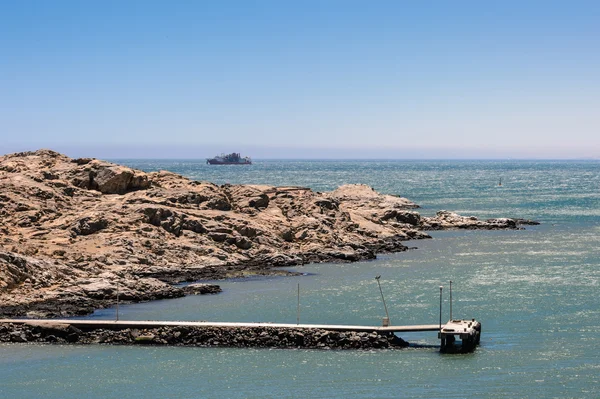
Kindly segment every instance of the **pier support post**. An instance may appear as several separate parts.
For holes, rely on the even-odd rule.
[[[450,309],[450,320],[454,319],[453,318],[452,307],[452,280],[450,280],[449,283],[449,287],[450,305],[449,303]]]
[[[386,317],[383,321],[383,326],[387,327],[389,325],[390,321],[388,312],[386,304],[382,290],[380,283],[380,279],[381,275],[380,275],[376,277],[375,278],[378,284],[384,306]]]
[[[300,285],[298,282],[297,291],[297,325],[299,325],[300,317]]]
[[[439,287],[440,291],[440,303],[439,320],[439,326],[441,332],[442,320],[442,296],[443,286],[441,286]]]
[[[119,284],[117,280],[116,287],[116,321],[119,321]]]

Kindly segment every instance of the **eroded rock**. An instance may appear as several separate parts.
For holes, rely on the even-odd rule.
[[[407,250],[403,240],[430,238],[424,230],[447,229],[516,229],[523,221],[503,218],[483,220],[440,210],[435,217],[421,217],[415,210],[418,206],[404,197],[381,194],[367,185],[344,185],[329,193],[319,193],[305,187],[275,187],[263,185],[218,185],[188,179],[167,171],[148,173],[92,158],[72,159],[49,149],[0,156],[0,315],[63,315],[82,314],[113,303],[118,282],[120,300],[135,301],[183,296],[185,291],[170,284],[202,278],[217,278],[263,272],[275,266],[287,266],[313,262],[348,262],[373,258],[378,252]]]

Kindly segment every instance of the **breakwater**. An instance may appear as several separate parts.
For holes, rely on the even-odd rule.
[[[330,331],[323,329],[303,329],[268,327],[238,327],[234,328],[218,327],[178,326],[165,326],[149,328],[125,328],[121,329],[103,328],[79,328],[73,325],[60,323],[50,324],[5,323],[0,325],[0,342],[59,344],[102,344],[125,345],[160,345],[206,347],[232,347],[329,349],[387,349],[408,347],[408,342],[389,332]]]

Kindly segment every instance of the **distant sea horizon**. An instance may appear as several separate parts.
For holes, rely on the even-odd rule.
[[[448,147],[418,147],[414,148],[393,146],[385,147],[372,146],[324,148],[268,146],[248,145],[244,144],[234,145],[163,144],[141,145],[126,144],[118,145],[97,144],[84,146],[65,143],[47,142],[38,142],[35,146],[6,141],[0,145],[0,154],[49,149],[62,153],[74,158],[89,157],[101,159],[199,159],[213,157],[219,154],[235,152],[259,160],[388,160],[568,160],[600,160],[600,150],[596,148],[571,148],[567,147],[553,148],[545,148],[538,146],[534,148],[492,148]]]
[[[299,158],[257,158],[251,157],[252,160],[263,161],[408,161],[412,162],[429,161],[526,161],[546,161],[555,162],[600,161],[600,158],[539,158]],[[108,161],[119,160],[191,160],[208,159],[213,157],[208,156],[206,157],[167,157],[163,158],[159,157],[132,157],[102,158]]]

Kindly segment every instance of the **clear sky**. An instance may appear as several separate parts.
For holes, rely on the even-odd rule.
[[[0,0],[0,154],[48,147],[74,156],[155,158],[202,157],[233,151],[260,158],[600,158],[600,1],[412,1],[292,0],[120,1]]]

